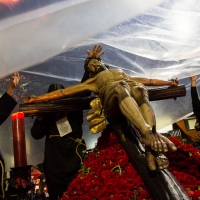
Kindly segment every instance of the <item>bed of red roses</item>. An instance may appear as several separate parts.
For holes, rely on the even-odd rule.
[[[102,132],[102,136],[98,140],[98,142],[92,153],[86,159],[82,168],[75,179],[71,183],[68,189],[62,198],[62,200],[130,200],[149,200],[151,199],[140,176],[132,166],[125,152],[119,143],[115,135],[106,129]],[[188,194],[192,200],[196,200],[200,199],[200,150],[196,149],[190,144],[186,144],[179,141],[178,139],[171,137],[170,140],[174,142],[179,149],[175,152],[168,152],[167,156],[170,162],[169,169],[177,179]]]

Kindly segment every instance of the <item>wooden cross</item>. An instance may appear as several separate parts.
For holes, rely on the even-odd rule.
[[[89,97],[79,97],[60,99],[47,101],[43,102],[39,102],[27,104],[19,104],[19,111],[24,113],[25,117],[30,116],[42,115],[46,113],[53,112],[75,111],[82,110],[86,110],[90,109],[90,102],[97,96],[91,96]],[[149,99],[150,101],[154,101],[168,99],[172,98],[176,99],[178,97],[182,97],[186,95],[186,90],[185,85],[178,85],[180,86],[172,87],[159,87],[155,89],[148,89],[149,95]]]

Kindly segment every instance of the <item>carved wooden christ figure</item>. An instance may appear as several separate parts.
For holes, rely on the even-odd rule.
[[[124,72],[120,69],[108,69],[104,63],[100,58],[95,58],[91,57],[86,60],[85,66],[85,70],[88,71],[90,78],[82,83],[49,93],[39,96],[33,96],[23,97],[23,101],[26,103],[30,103],[38,101],[46,101],[55,99],[59,99],[63,98],[86,91],[93,92],[99,96],[102,105],[104,110],[105,116],[110,118],[123,115],[136,127],[139,129],[141,134],[140,141],[143,144],[147,147],[156,152],[166,152],[169,150],[176,151],[175,145],[167,138],[156,132],[155,129],[156,122],[153,110],[149,102],[147,88],[146,90],[145,86],[161,86],[166,85],[173,86],[177,86],[178,82],[173,80],[167,81],[155,79],[150,79],[138,77],[133,77],[129,76]],[[151,170],[156,170],[156,165],[149,165]]]

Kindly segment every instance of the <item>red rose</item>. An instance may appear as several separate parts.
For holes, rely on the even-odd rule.
[[[102,200],[124,200],[133,199],[136,191],[137,191],[137,200],[144,200],[142,199],[150,200],[151,198],[146,189],[141,177],[138,173],[132,166],[123,148],[122,148],[115,135],[111,133],[111,129],[105,129],[99,139],[96,147],[93,152],[89,154],[87,158],[84,162],[84,168],[80,170],[80,171],[76,177],[71,183],[62,199],[63,200],[91,200],[95,199]],[[176,152],[167,152],[166,155],[168,157],[170,164],[169,169],[177,179],[188,194],[193,200],[197,200],[200,195],[198,188],[200,184],[200,174],[199,170],[200,162],[200,151],[196,149],[191,145],[185,144],[179,141],[178,139],[171,137],[170,139],[178,148]]]
[[[192,197],[194,195],[194,191],[189,190],[189,191],[186,190],[187,193],[189,197]]]
[[[200,190],[196,190],[193,195],[192,198],[194,200],[199,200],[200,196]]]

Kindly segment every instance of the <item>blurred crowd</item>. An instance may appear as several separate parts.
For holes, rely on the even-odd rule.
[[[26,200],[49,200],[49,196],[46,183],[46,179],[44,175],[45,174],[41,174],[38,178],[34,179],[33,178],[35,177],[31,176],[31,183],[30,181],[31,188],[25,195],[24,193],[22,198],[22,196],[20,197],[24,200],[28,199]],[[15,195],[12,194],[12,180],[8,178],[4,181],[5,196],[5,200],[15,199]]]

